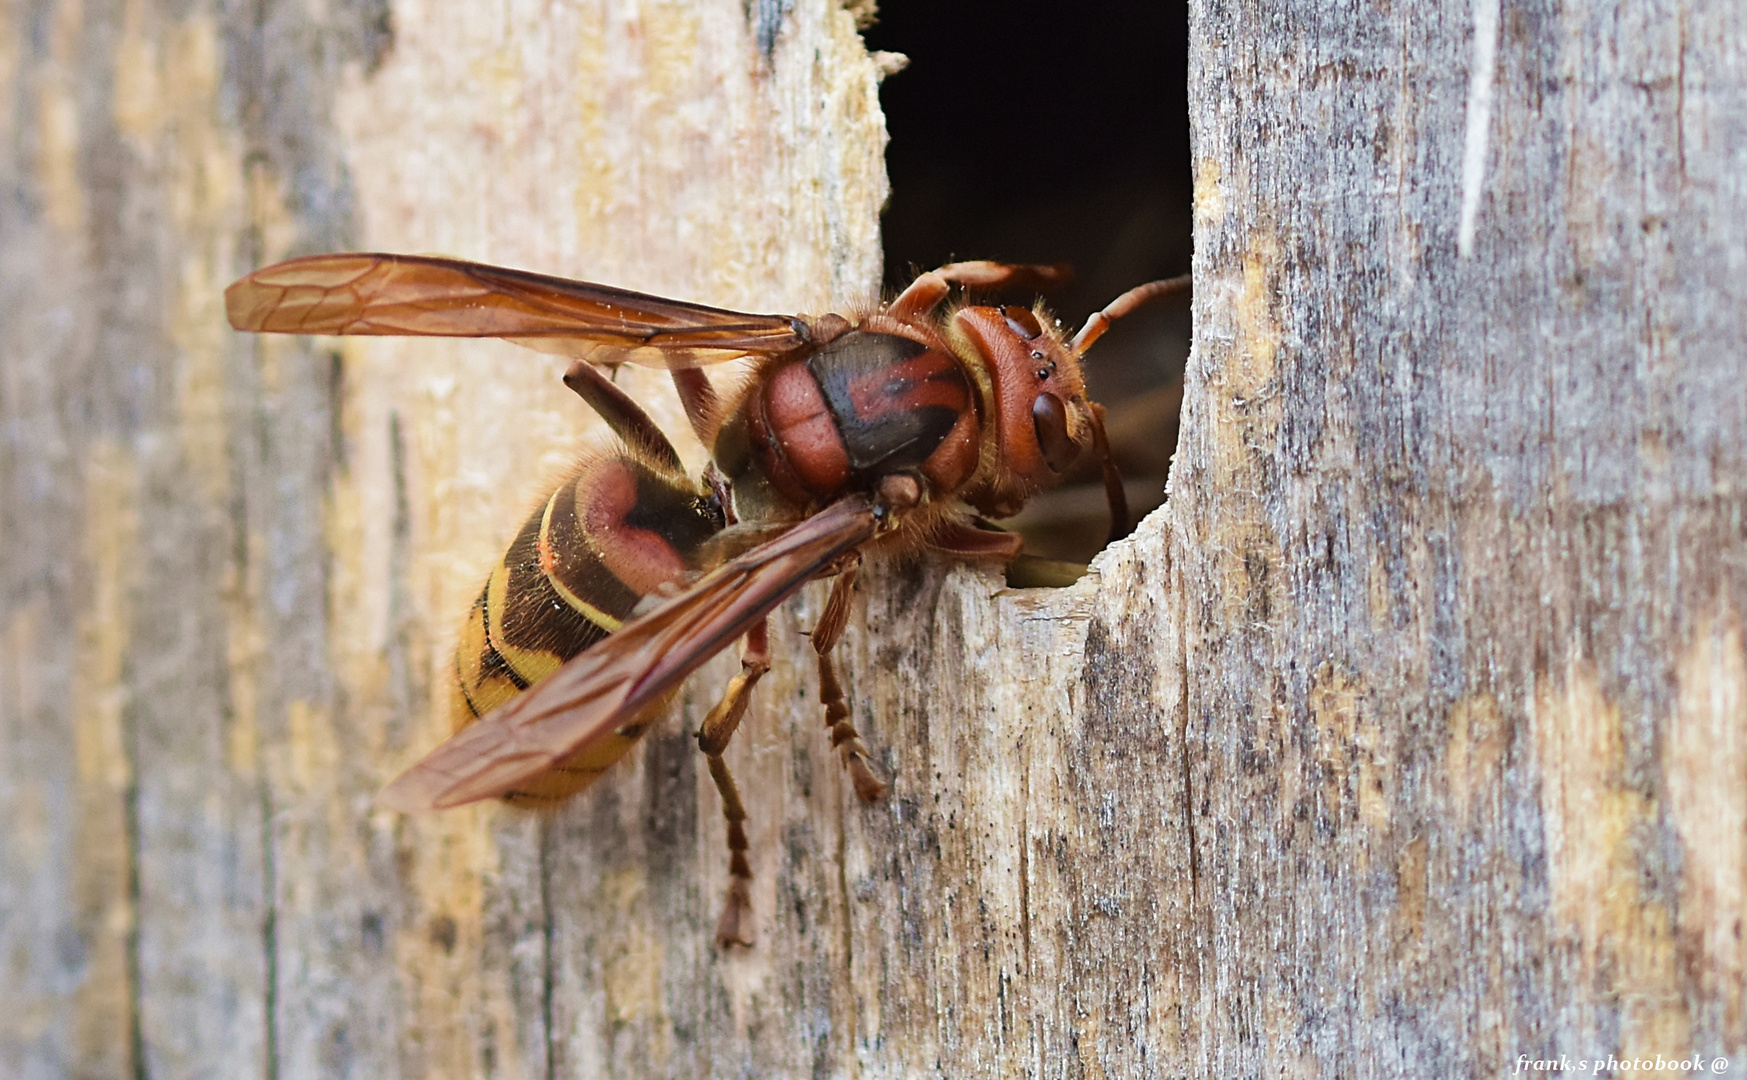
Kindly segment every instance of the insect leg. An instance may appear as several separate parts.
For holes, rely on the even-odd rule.
[[[834,668],[830,654],[846,626],[853,586],[860,560],[859,554],[852,556],[836,578],[820,621],[811,634],[811,641],[817,653],[820,679],[820,700],[825,708],[825,720],[834,748],[838,749],[859,799],[866,802],[878,801],[889,787],[875,775],[869,762],[869,752],[849,718],[850,711]]]
[[[717,395],[709,378],[701,371],[695,368],[678,368],[670,372],[686,416],[699,440],[707,446],[714,444],[715,429],[720,419]]]
[[[746,813],[736,784],[724,760],[718,754],[707,757],[710,774],[722,799],[730,854],[730,880],[722,914],[719,919],[716,932],[716,944],[723,949],[734,943],[749,947],[752,943],[749,925],[751,912],[750,885],[752,875],[747,854],[748,843],[744,827]]]
[[[926,316],[942,303],[950,293],[951,283],[935,270],[920,275],[895,298],[885,309],[884,314],[901,321],[912,321]]]
[[[1110,447],[1104,421],[1105,411],[1102,406],[1094,402],[1090,404],[1095,449],[1100,459],[1110,516],[1110,529],[1108,539],[1112,543],[1128,534],[1129,514],[1126,493]]]
[[[746,634],[742,657],[742,671],[733,678],[722,698],[706,717],[697,735],[700,748],[710,757],[718,757],[725,750],[745,712],[751,689],[770,668],[767,620],[761,620]]]
[[[970,522],[954,522],[939,528],[928,538],[928,546],[962,559],[992,559],[1005,564],[1017,557],[1023,549],[1023,539],[1020,535],[991,528],[978,528]]]
[[[751,688],[769,668],[768,623],[761,619],[745,636],[741,673],[735,676],[721,701],[710,711],[697,735],[700,747],[706,755],[710,773],[722,799],[730,859],[730,880],[724,908],[717,927],[716,942],[721,947],[752,944],[749,927],[751,870],[747,854],[748,843],[743,822],[747,816],[737,787],[722,756],[745,711]]]
[[[1067,284],[1073,276],[1071,267],[1064,264],[1009,264],[986,260],[973,260],[947,264],[937,268],[932,272],[954,285],[964,288],[998,288],[1005,287],[1026,288],[1041,291]]]
[[[676,472],[683,472],[681,460],[666,436],[642,408],[627,394],[602,374],[597,367],[581,360],[573,362],[563,377],[565,384],[594,409],[623,441],[630,445],[644,449],[658,458],[660,464]]]
[[[899,320],[911,320],[926,316],[946,298],[952,287],[988,289],[1010,287],[1044,290],[1066,283],[1072,276],[1070,268],[1064,265],[1008,264],[982,260],[947,264],[920,275],[885,308],[885,314]]]

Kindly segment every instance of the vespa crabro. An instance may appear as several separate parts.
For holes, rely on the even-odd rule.
[[[1152,299],[1187,289],[1187,277],[1153,282],[1125,292],[1070,338],[1042,307],[963,305],[938,313],[953,288],[1043,287],[1065,275],[1061,268],[961,261],[921,275],[891,302],[855,317],[744,314],[553,277],[435,257],[338,253],[297,259],[256,271],[226,290],[229,319],[237,330],[285,333],[499,337],[572,359],[564,381],[607,421],[619,443],[582,459],[571,476],[526,520],[469,613],[455,657],[455,733],[387,787],[380,800],[404,811],[445,808],[491,798],[539,808],[574,795],[631,748],[692,671],[739,639],[743,666],[696,733],[727,818],[731,885],[717,929],[717,942],[749,944],[750,873],[741,797],[722,757],[756,683],[769,667],[766,616],[815,577],[835,578],[820,624],[812,631],[827,729],[860,798],[872,803],[886,792],[855,727],[832,663],[863,552],[938,550],[958,558],[1009,562],[1023,541],[987,523],[1015,513],[1089,451],[1100,456],[1115,538],[1126,529],[1126,504],[1104,433],[1102,410],[1085,395],[1080,358],[1114,320]],[[688,478],[667,435],[598,369],[627,362],[666,367],[712,463],[701,481]],[[721,393],[700,367],[750,357],[750,377]]]

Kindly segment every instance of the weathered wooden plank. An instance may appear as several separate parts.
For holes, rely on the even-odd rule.
[[[9,1075],[1341,1075],[1502,1074],[1529,1057],[1747,1053],[1738,922],[1747,871],[1747,652],[1743,652],[1742,289],[1743,16],[1724,6],[1330,7],[1198,0],[1192,61],[1197,163],[1197,340],[1171,502],[1073,589],[1014,593],[984,572],[929,563],[869,568],[842,648],[844,679],[893,797],[860,807],[827,749],[805,637],[824,599],[815,587],[775,618],[777,661],[728,757],[749,797],[758,946],[722,954],[708,940],[726,878],[719,803],[687,736],[735,665],[725,656],[694,680],[676,717],[592,793],[546,821],[487,807],[407,819],[371,806],[376,786],[440,738],[449,632],[529,502],[575,452],[586,421],[547,359],[502,345],[234,338],[221,330],[217,288],[262,260],[346,246],[447,252],[758,310],[827,310],[871,295],[882,181],[875,70],[837,6],[509,3],[303,9],[61,5],[6,9],[0,31],[0,291],[0,541],[6,553],[0,643],[0,929],[10,980],[0,1000],[0,1065]],[[624,373],[673,431],[683,427],[659,375]]]
[[[1740,970],[1727,947],[1742,863],[1740,730],[1738,623],[1743,603],[1741,469],[1747,413],[1737,360],[1743,340],[1739,182],[1726,164],[1742,150],[1741,14],[1731,6],[1560,4],[1371,8],[1207,2],[1196,6],[1197,348],[1170,511],[1193,558],[1181,560],[1190,737],[1207,748],[1192,772],[1204,924],[1183,926],[1181,939],[1218,942],[1217,963],[1198,988],[1200,1036],[1220,1071],[1504,1074],[1518,1058],[1741,1055]]]
[[[36,895],[5,934],[17,968],[7,998],[19,1007],[5,1047],[8,1075],[239,1074],[266,1067],[261,796],[246,769],[230,769],[240,732],[227,684],[225,609],[233,542],[219,385],[222,332],[214,330],[211,290],[227,273],[236,220],[224,212],[229,138],[217,115],[223,63],[211,18],[63,5],[14,5],[5,22],[8,197],[3,224],[8,320],[4,335],[7,432],[4,519],[12,697],[6,792],[19,800],[21,858],[6,857],[9,881],[22,874]],[[55,857],[28,856],[49,838]]]

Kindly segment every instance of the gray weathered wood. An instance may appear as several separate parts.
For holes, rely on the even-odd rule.
[[[1345,8],[1196,0],[1192,83],[1197,169],[1196,341],[1172,500],[1071,590],[1015,593],[970,567],[880,566],[867,575],[842,653],[857,722],[896,781],[888,804],[861,808],[826,747],[804,637],[824,599],[815,588],[776,617],[777,664],[728,757],[750,799],[758,947],[723,955],[708,940],[726,877],[718,803],[687,736],[735,664],[725,656],[694,681],[676,718],[595,790],[545,822],[487,807],[407,819],[371,806],[374,789],[442,736],[448,635],[511,529],[587,428],[548,360],[506,345],[249,339],[224,331],[218,291],[234,275],[282,255],[345,247],[436,250],[758,310],[827,310],[871,295],[883,183],[876,69],[836,5],[503,3],[394,8],[40,3],[0,9],[0,551],[0,944],[0,1068],[7,1076],[1506,1075],[1518,1058],[1747,1053],[1739,924],[1747,882],[1743,283],[1747,27],[1732,5]],[[682,426],[658,375],[625,373],[673,430]]]
[[[1167,937],[1207,946],[1195,980],[1193,1055],[1224,1074],[1505,1075],[1528,1058],[1740,1056],[1747,1048],[1739,935],[1747,848],[1747,716],[1742,647],[1747,318],[1741,161],[1747,153],[1747,18],[1736,4],[1477,3],[1368,9],[1243,2],[1197,4],[1192,52],[1197,181],[1197,347],[1169,518],[1176,533],[1197,878],[1192,917]]]

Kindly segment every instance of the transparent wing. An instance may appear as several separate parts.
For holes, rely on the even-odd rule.
[[[875,536],[876,519],[871,502],[859,496],[843,500],[703,576],[682,592],[625,623],[614,635],[587,649],[509,703],[455,734],[385,788],[378,798],[385,805],[405,811],[446,808],[505,795],[635,719],[678,686],[685,677],[753,627],[755,623],[837,559]]]
[[[695,367],[749,355],[781,354],[808,343],[808,323],[799,317],[739,313],[588,283],[439,257],[359,253],[303,257],[263,268],[237,281],[226,290],[227,315],[238,330],[310,334],[502,337],[541,351],[601,363],[631,362],[667,368]]]

